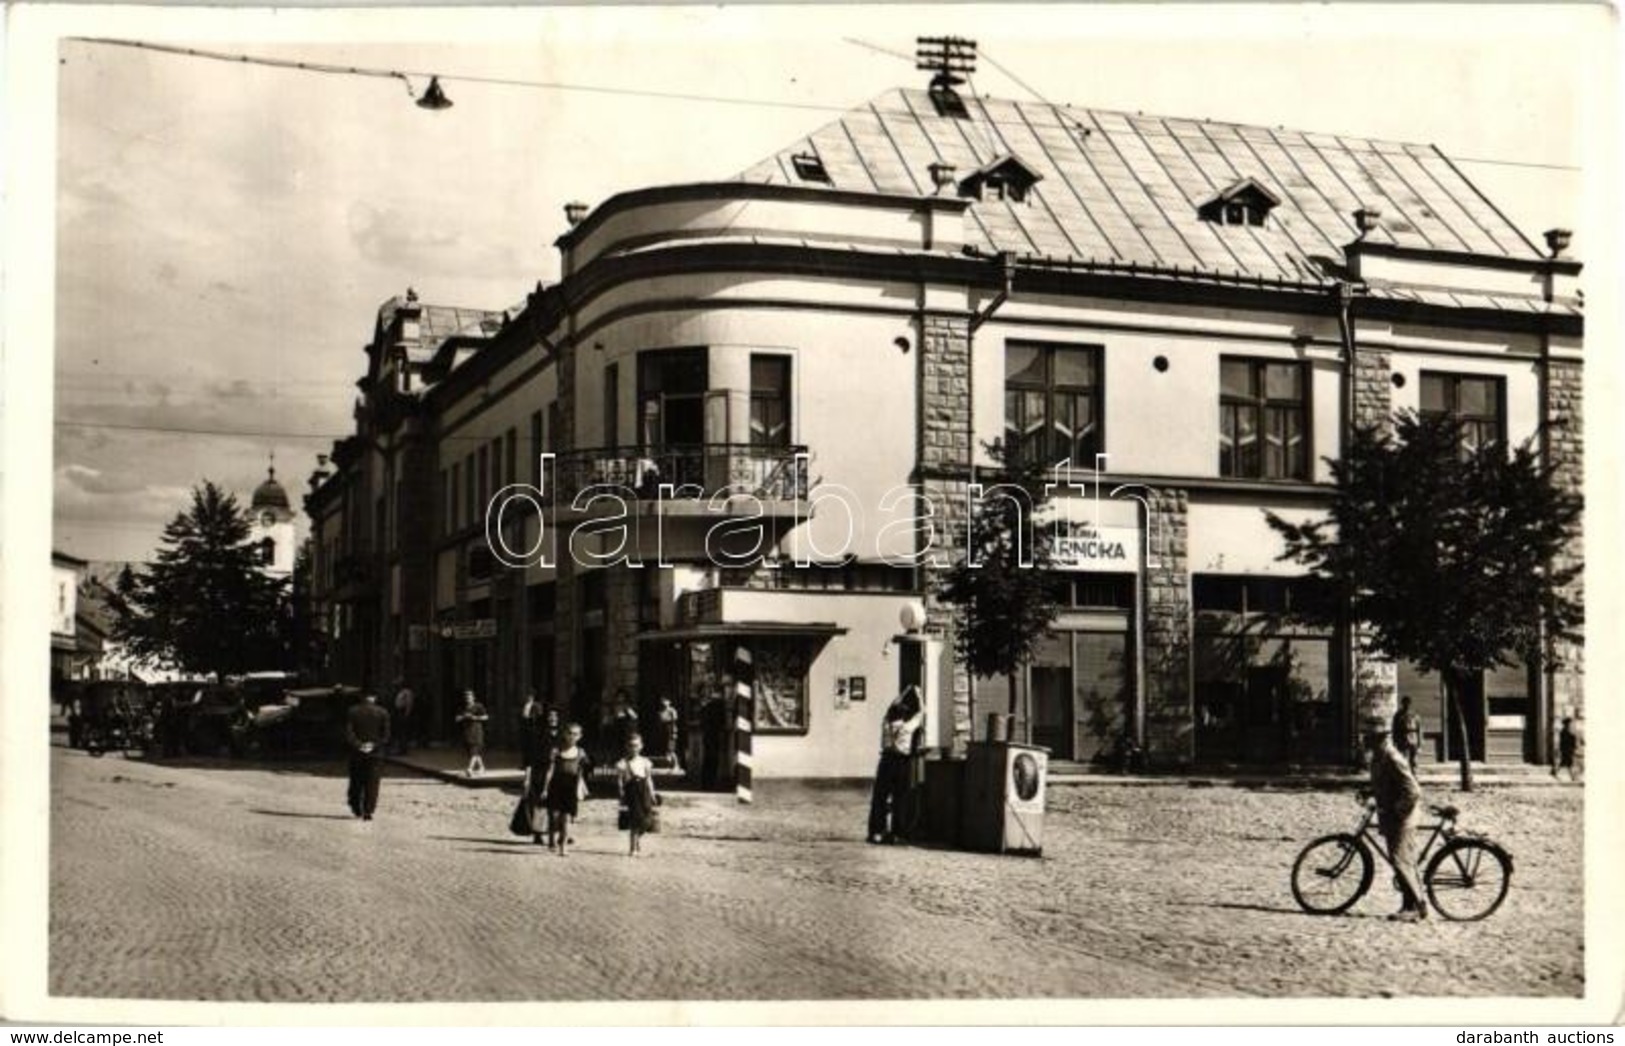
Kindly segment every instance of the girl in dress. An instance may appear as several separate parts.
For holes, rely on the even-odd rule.
[[[625,755],[616,765],[621,810],[624,817],[624,826],[629,830],[630,838],[629,856],[633,857],[641,855],[641,839],[648,830],[656,801],[650,760],[642,755],[643,740],[639,734],[633,733],[627,737]]]
[[[567,855],[567,846],[572,841],[569,834],[571,823],[579,815],[579,803],[587,793],[588,760],[579,745],[582,735],[582,727],[572,722],[565,729],[562,746],[552,753],[543,787],[550,819],[549,824],[551,834],[549,842],[561,857]]]

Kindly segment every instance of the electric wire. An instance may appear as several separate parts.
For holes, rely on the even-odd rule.
[[[482,76],[474,74],[402,70],[283,59],[126,39],[99,37],[71,37],[76,42],[144,50],[236,64],[257,65],[330,75],[343,75],[402,80],[411,93],[411,78],[478,84],[705,103],[845,114],[851,106],[684,92],[661,91],[601,85]],[[1573,172],[1581,171],[1579,166],[1483,157],[1451,156],[1452,161]],[[1028,84],[984,51],[978,53],[1006,76],[1043,102],[1043,97]],[[902,54],[853,38],[842,38],[845,42],[899,58]]]

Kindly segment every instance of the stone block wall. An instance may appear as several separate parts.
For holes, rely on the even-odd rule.
[[[1574,493],[1584,493],[1583,369],[1579,361],[1553,361],[1548,362],[1546,417],[1548,429],[1547,445],[1559,485]],[[1577,644],[1563,643],[1558,645],[1552,697],[1554,720],[1569,712],[1582,712],[1584,707],[1583,676],[1583,648]],[[1557,564],[1561,567],[1582,563],[1584,556],[1583,534],[1576,533],[1567,555]],[[1583,600],[1583,577],[1577,577],[1569,587],[1571,597]]]
[[[1362,347],[1356,352],[1354,374],[1354,422],[1361,426],[1377,425],[1385,431],[1392,431],[1392,393],[1391,352],[1386,349]]]
[[[952,751],[962,753],[971,736],[971,681],[965,667],[951,655],[957,612],[940,600],[939,593],[947,566],[962,556],[966,519],[967,484],[972,453],[972,407],[970,391],[971,341],[968,318],[924,315],[921,321],[920,348],[919,474],[922,493],[944,516],[932,559],[922,568],[928,632],[943,639],[951,663],[943,678],[948,691],[944,702],[953,716]]]
[[[1194,719],[1192,705],[1192,610],[1188,558],[1188,496],[1185,490],[1164,488],[1154,491],[1147,500],[1149,523],[1144,612],[1146,757],[1152,766],[1188,764],[1194,757]]]

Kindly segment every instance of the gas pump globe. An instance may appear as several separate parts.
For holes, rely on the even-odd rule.
[[[898,648],[898,677],[894,693],[900,694],[910,685],[918,686],[925,712],[924,736],[921,743],[928,748],[943,748],[951,746],[951,717],[945,715],[942,705],[941,664],[943,645],[941,638],[926,634],[927,613],[924,605],[918,601],[909,601],[899,610],[899,622],[903,632],[892,639]]]

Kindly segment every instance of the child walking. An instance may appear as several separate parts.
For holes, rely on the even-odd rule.
[[[549,816],[549,844],[561,857],[567,855],[567,847],[573,841],[569,835],[571,824],[579,815],[579,803],[587,793],[588,761],[579,744],[582,736],[582,729],[579,724],[571,723],[565,729],[561,747],[552,753],[543,787]]]
[[[651,761],[642,755],[643,741],[638,733],[628,735],[624,756],[616,765],[622,826],[628,830],[630,837],[628,857],[641,856],[641,838],[649,830],[657,800],[653,783]]]

